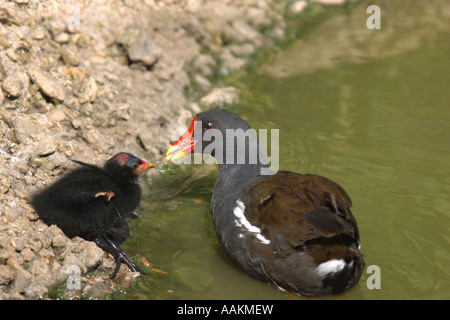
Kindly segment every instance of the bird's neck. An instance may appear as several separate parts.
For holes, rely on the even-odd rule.
[[[108,172],[109,175],[112,180],[116,182],[116,183],[120,188],[125,190],[126,189],[134,188],[138,183],[138,176],[136,175],[128,176],[130,175],[124,175],[119,172]]]
[[[214,155],[218,163],[219,170],[211,202],[211,209],[214,223],[217,230],[221,230],[232,224],[233,214],[233,209],[246,193],[253,185],[267,174],[274,174],[269,167],[264,153],[260,145],[255,133],[243,140],[241,145],[239,139],[233,139],[234,145],[229,145],[229,140],[224,140],[224,152],[215,153]]]
[[[227,144],[230,140],[224,140],[224,149],[222,155],[215,154],[219,169],[218,176],[215,188],[215,193],[228,194],[234,194],[238,195],[252,185],[255,181],[268,174],[273,174],[269,166],[265,155],[261,147],[254,131],[248,139],[241,140],[237,139],[233,139],[231,145]]]
[[[219,174],[221,171],[237,175],[252,176],[257,176],[264,173],[268,168],[268,162],[264,152],[261,147],[255,130],[249,127],[245,130],[234,130],[228,131],[223,139],[223,145],[219,151],[214,154],[219,166]]]

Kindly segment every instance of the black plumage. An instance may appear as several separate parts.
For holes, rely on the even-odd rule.
[[[129,236],[129,231],[126,219],[132,216],[140,202],[141,190],[138,179],[138,174],[155,166],[138,158],[132,154],[120,152],[107,161],[103,168],[77,161],[80,167],[70,172],[48,187],[32,197],[31,203],[41,219],[49,225],[55,224],[70,238],[78,236],[90,241],[94,241],[101,248],[114,256],[117,264],[111,278],[115,277],[122,261],[133,271],[143,272],[128,259],[125,254],[119,247]]]

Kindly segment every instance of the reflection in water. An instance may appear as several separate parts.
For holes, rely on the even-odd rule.
[[[370,274],[363,274],[360,283],[346,294],[330,298],[339,299],[450,298],[448,291],[450,256],[448,248],[450,244],[449,196],[450,192],[450,110],[449,71],[450,34],[440,26],[448,25],[449,3],[444,1],[408,1],[408,5],[386,1],[379,2],[382,9],[382,27],[376,40],[368,39],[373,33],[351,30],[352,26],[361,18],[365,27],[365,5],[346,16],[337,17],[308,34],[283,53],[259,74],[250,74],[241,79],[242,102],[231,109],[244,117],[255,128],[280,128],[280,168],[293,171],[313,173],[329,177],[343,186],[352,198],[361,234],[362,250],[367,265],[378,265],[381,271],[381,290],[368,290],[366,281]],[[215,166],[208,166],[208,174],[202,173],[204,166],[184,168],[170,167],[151,182],[151,191],[160,198],[182,186],[184,191],[169,200],[144,202],[139,219],[131,224],[135,235],[125,246],[128,253],[139,252],[152,262],[154,268],[168,271],[168,275],[151,272],[124,297],[178,299],[299,299],[273,287],[250,278],[230,264],[217,243],[209,206],[216,175]],[[343,43],[338,45],[333,38],[333,34]],[[195,174],[204,177],[189,180]],[[326,52],[329,58],[319,58]],[[125,298],[116,293],[116,298]]]
[[[260,71],[267,74],[276,79],[290,77],[300,74],[311,73],[323,69],[332,68],[345,63],[358,64],[363,64],[368,61],[382,59],[403,54],[410,51],[419,49],[425,41],[431,44],[438,42],[440,32],[448,32],[450,16],[450,5],[449,1],[431,0],[424,3],[416,0],[394,1],[380,0],[376,1],[365,1],[349,14],[332,17],[315,30],[295,42],[286,50],[280,53],[276,62],[269,64]],[[367,7],[374,4],[380,6],[381,30],[372,30],[367,28],[366,21],[370,16],[366,11]]]

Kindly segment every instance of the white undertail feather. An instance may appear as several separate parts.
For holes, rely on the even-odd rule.
[[[316,271],[320,276],[324,276],[330,273],[334,273],[340,271],[347,265],[345,261],[342,259],[334,259],[321,263],[316,269]],[[352,260],[351,265],[353,262]]]

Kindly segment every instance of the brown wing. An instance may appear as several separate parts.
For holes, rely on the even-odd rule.
[[[272,243],[277,251],[288,253],[294,249],[300,248],[306,244],[323,243],[337,240],[350,243],[359,243],[359,236],[356,222],[350,210],[351,201],[348,195],[339,185],[328,179],[317,175],[301,175],[293,172],[281,171],[272,176],[267,176],[258,182],[248,194],[248,198],[245,202],[250,204],[245,211],[246,216],[252,225],[258,226],[265,237],[272,239]]]

